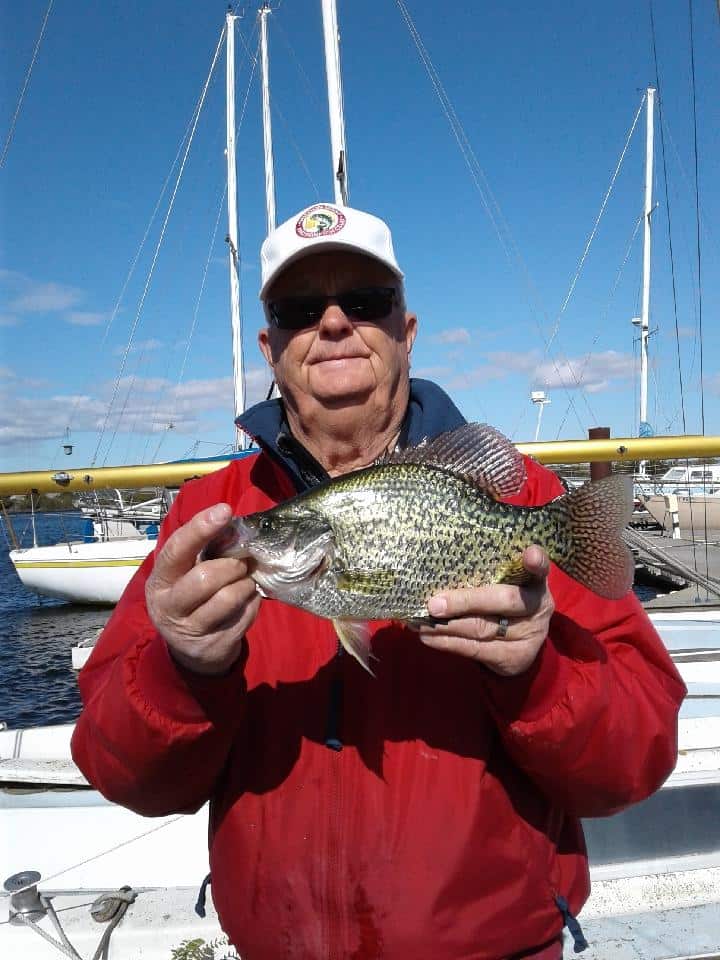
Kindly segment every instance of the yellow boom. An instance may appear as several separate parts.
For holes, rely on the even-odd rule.
[[[96,468],[79,468],[66,471],[24,471],[12,473],[0,473],[0,497],[31,492],[84,491],[111,488],[127,489],[154,486],[177,487],[189,479],[206,475],[227,465],[231,460],[202,461]],[[647,438],[627,438],[517,443],[518,449],[545,464],[558,464],[699,458],[720,457],[720,436],[681,435]]]

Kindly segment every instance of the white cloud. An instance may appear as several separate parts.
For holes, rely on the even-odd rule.
[[[452,374],[454,368],[447,366],[436,366],[420,367],[416,368],[412,367],[411,376],[431,380],[437,380],[445,378]]]
[[[108,315],[101,312],[79,311],[71,311],[65,318],[69,324],[80,326],[97,326],[103,324],[107,319]]]
[[[432,342],[444,344],[471,343],[471,336],[468,330],[464,328],[446,329],[429,337]]]
[[[636,362],[632,355],[619,353],[615,351],[606,351],[601,353],[592,353],[573,359],[559,359],[554,363],[547,361],[537,365],[534,372],[534,382],[536,386],[547,388],[582,389],[589,393],[598,393],[608,389],[613,381],[627,381],[633,378],[636,367]]]
[[[0,367],[0,445],[61,438],[69,425],[73,433],[86,432],[99,436],[99,432],[105,425],[105,438],[108,442],[113,433],[158,434],[173,426],[173,432],[195,438],[203,433],[207,422],[201,418],[213,411],[219,411],[216,418],[227,425],[228,436],[232,435],[232,382],[230,377],[190,381],[177,385],[164,378],[122,378],[113,409],[107,416],[108,404],[114,388],[112,381],[102,384],[96,397],[86,394],[58,394],[48,399],[22,394],[22,387],[33,389],[28,381],[19,381],[12,369]],[[269,383],[269,376],[266,368],[250,367],[246,374],[247,406],[264,399]]]
[[[30,282],[29,289],[11,301],[9,305],[9,310],[22,313],[58,312],[69,309],[79,303],[83,298],[83,292],[76,288],[51,282],[47,283]]]
[[[12,314],[8,313],[0,313],[0,327],[11,327],[19,325],[22,322],[20,318]]]

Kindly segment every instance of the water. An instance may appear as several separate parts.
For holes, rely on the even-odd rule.
[[[76,605],[35,595],[23,587],[8,557],[4,538],[0,534],[0,721],[5,721],[9,727],[30,727],[75,721],[81,709],[76,674],[71,665],[71,649],[74,644],[97,633],[104,625],[111,613],[111,609]],[[79,514],[37,514],[36,521],[38,543],[43,545],[69,538],[80,538],[82,519]],[[24,546],[32,544],[32,530],[29,516],[13,516],[13,525]]]

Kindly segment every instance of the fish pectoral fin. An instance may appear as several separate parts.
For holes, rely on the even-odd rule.
[[[342,590],[356,594],[369,595],[380,595],[391,589],[397,581],[397,575],[392,571],[383,569],[373,571],[347,570],[340,574],[337,579],[337,587]]]
[[[525,568],[521,557],[501,563],[498,567],[496,577],[496,582],[501,583],[518,585],[522,585],[531,581],[532,577]]]
[[[369,623],[365,621],[342,619],[334,619],[332,622],[342,647],[352,656],[374,677],[374,673],[370,666],[370,658],[376,659],[372,653]]]

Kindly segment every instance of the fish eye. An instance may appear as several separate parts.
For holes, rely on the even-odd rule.
[[[266,516],[261,518],[259,524],[259,529],[262,531],[270,531],[273,527],[272,519]]]

